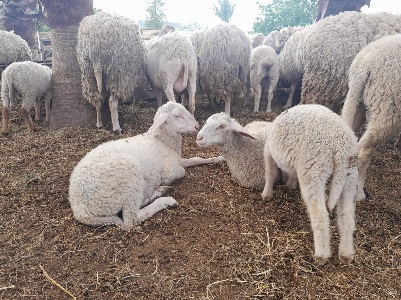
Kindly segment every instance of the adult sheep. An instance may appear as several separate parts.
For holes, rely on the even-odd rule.
[[[225,111],[229,116],[231,103],[234,95],[243,93],[246,88],[246,82],[249,71],[249,61],[251,48],[249,39],[246,33],[241,30],[237,26],[225,23],[220,23],[204,32],[203,40],[199,54],[200,74],[200,80],[203,90],[208,96],[210,103],[212,98],[224,100],[225,104]]]
[[[397,34],[383,37],[369,44],[360,51],[355,57],[349,69],[349,90],[342,111],[342,116],[346,123],[355,131],[359,131],[366,119],[366,129],[359,141],[359,174],[358,193],[357,200],[361,200],[366,199],[363,189],[368,167],[375,149],[396,136],[401,132],[401,62],[400,58],[401,48],[401,34]]]
[[[269,33],[265,38],[262,44],[265,45],[269,46],[274,49],[276,53],[280,53],[284,46],[286,42],[290,37],[292,35],[298,30],[302,30],[303,26],[295,26],[293,27],[285,27],[279,30],[275,30]]]
[[[195,109],[196,77],[197,71],[197,62],[193,46],[190,40],[186,37],[174,32],[169,32],[167,34],[151,39],[147,46],[147,53],[146,64],[147,74],[156,93],[159,108],[162,104],[162,92],[164,92],[168,100],[176,102],[174,92],[182,93],[185,89],[188,91],[189,103],[189,110],[193,116]]]
[[[14,62],[27,61],[32,60],[32,53],[26,41],[19,36],[11,32],[4,31],[0,30],[0,62],[6,64],[10,64]]]
[[[22,62],[15,62],[9,65],[4,71],[1,78],[2,87],[1,91],[2,109],[2,116],[3,122],[2,133],[9,133],[10,110],[13,103],[17,99],[21,101],[21,113],[30,131],[35,131],[35,126],[32,121],[31,114],[31,110],[34,105],[35,109],[35,119],[37,122],[40,118],[40,98],[43,98],[45,102],[46,116],[46,122],[49,122],[50,114],[50,102],[52,97],[51,80],[52,72],[50,68],[31,61],[26,61]]]
[[[97,121],[96,126],[99,128],[103,126],[101,115],[102,103],[108,99],[110,110],[113,130],[121,134],[121,129],[118,118],[118,105],[119,101],[129,101],[134,98],[145,94],[145,90],[148,84],[146,75],[145,54],[145,49],[142,37],[137,24],[129,19],[124,17],[105,13],[98,13],[87,17],[81,21],[78,32],[77,56],[82,76],[83,96],[96,108],[97,114]]]
[[[181,159],[181,135],[185,133],[196,134],[200,126],[191,114],[180,103],[168,102],[159,108],[155,115],[153,124],[146,133],[132,137],[107,142],[100,145],[84,156],[74,169],[70,177],[69,194],[69,201],[75,218],[82,223],[90,225],[103,225],[114,224],[127,229],[144,221],[163,209],[176,204],[175,198],[169,197],[161,197],[171,183],[185,175],[185,168],[200,164],[221,161],[220,157],[205,159],[199,158]],[[122,212],[122,217],[118,216]]]
[[[358,144],[357,139],[350,127],[335,113],[322,105],[298,105],[283,112],[273,121],[268,133],[268,138],[264,150],[265,174],[265,185],[262,195],[263,200],[273,198],[273,185],[276,179],[279,167],[291,177],[298,179],[303,200],[307,209],[313,231],[316,262],[320,265],[324,264],[331,255],[330,242],[330,223],[329,212],[337,206],[337,221],[340,239],[339,252],[340,263],[349,264],[353,260],[354,254],[353,241],[355,205],[355,198],[357,191],[358,169],[357,158]],[[331,180],[329,196],[326,204],[326,184]]]
[[[401,15],[394,15],[387,13],[368,14],[356,12],[345,12],[338,15],[325,18],[316,23],[305,38],[304,47],[304,75],[302,81],[302,86],[301,103],[317,103],[325,105],[336,112],[340,111],[347,94],[348,88],[348,71],[353,59],[362,48],[371,42],[385,36],[401,32]]]
[[[252,49],[250,57],[250,83],[255,95],[254,112],[259,112],[259,106],[262,94],[262,90],[267,91],[268,97],[268,102],[266,112],[271,112],[271,104],[273,97],[273,93],[277,85],[279,78],[280,67],[279,60],[277,53],[270,47],[265,45],[263,45]]]

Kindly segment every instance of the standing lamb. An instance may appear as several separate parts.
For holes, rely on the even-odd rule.
[[[176,200],[171,197],[160,197],[168,188],[169,184],[185,175],[185,168],[196,165],[221,161],[221,157],[205,159],[199,158],[181,159],[181,135],[185,133],[196,134],[199,126],[193,116],[180,103],[168,102],[159,108],[155,115],[153,124],[146,133],[132,137],[103,143],[84,156],[74,169],[70,177],[69,200],[75,218],[82,223],[90,225],[101,225],[114,224],[125,228],[129,228],[142,222],[161,210],[176,204]],[[118,216],[122,212],[122,219]]]
[[[208,147],[215,146],[220,152],[227,164],[233,177],[243,186],[251,188],[263,189],[264,185],[264,179],[263,148],[266,141],[266,132],[271,123],[262,121],[253,122],[243,127],[235,120],[224,113],[218,113],[209,117],[202,129],[198,133],[196,143],[201,147]]]
[[[82,75],[83,96],[96,108],[97,114],[97,122],[96,126],[99,128],[103,126],[101,115],[102,103],[108,99],[110,108],[113,130],[121,134],[121,129],[118,118],[118,105],[119,101],[128,101],[135,97],[145,94],[145,90],[148,85],[146,73],[145,56],[145,49],[142,37],[137,24],[129,19],[121,16],[117,16],[105,13],[98,13],[87,17],[81,21],[78,32],[78,36],[77,55]]]
[[[345,12],[338,15],[325,18],[316,23],[305,38],[304,47],[304,75],[302,81],[302,88],[301,103],[317,103],[322,104],[339,113],[348,92],[348,71],[353,59],[362,48],[371,42],[387,35],[395,34],[401,32],[401,15],[394,15],[386,13],[367,14],[356,12]]]
[[[321,105],[300,105],[289,109],[282,113],[273,121],[268,134],[269,140],[264,147],[265,177],[265,185],[262,195],[262,199],[271,199],[273,195],[273,184],[276,179],[279,167],[291,177],[298,179],[303,199],[307,208],[313,232],[316,263],[323,265],[331,255],[330,242],[330,221],[328,209],[332,211],[337,205],[337,223],[340,237],[339,258],[341,263],[348,264],[353,260],[354,254],[353,241],[355,205],[355,198],[357,191],[357,181],[358,177],[357,158],[358,145],[357,140],[353,132],[338,115]],[[326,205],[326,185],[331,178],[331,185],[329,197]]]
[[[250,83],[255,95],[255,101],[254,112],[259,112],[259,105],[262,94],[262,89],[267,90],[268,96],[268,103],[267,107],[266,112],[271,112],[271,102],[273,98],[273,93],[276,87],[279,77],[280,67],[278,55],[276,53],[272,48],[268,46],[263,45],[252,49],[250,57]]]
[[[204,32],[203,40],[199,54],[200,74],[200,80],[203,90],[208,96],[210,103],[212,98],[224,100],[226,114],[230,115],[230,106],[234,95],[243,93],[246,88],[246,83],[249,72],[249,61],[251,49],[250,41],[246,33],[241,30],[237,26],[225,23],[220,23]]]
[[[148,50],[146,62],[147,62],[147,74],[152,84],[153,89],[156,91],[158,106],[160,107],[162,103],[162,92],[164,91],[168,101],[176,102],[174,92],[182,93],[187,88],[189,100],[189,110],[193,116],[195,109],[196,77],[197,71],[197,61],[193,46],[190,40],[186,37],[182,36],[175,32],[169,32],[167,34],[151,39],[147,46]]]
[[[35,109],[35,119],[37,122],[40,118],[40,98],[44,98],[46,113],[46,122],[49,122],[50,114],[50,102],[52,97],[51,82],[51,78],[52,72],[50,68],[30,61],[26,61],[22,62],[14,62],[7,67],[2,74],[1,83],[2,83],[1,98],[3,107],[2,110],[2,116],[3,122],[2,133],[9,133],[10,111],[12,104],[16,99],[21,100],[21,113],[30,131],[35,131],[35,126],[32,121],[31,114],[31,110],[34,105]]]
[[[375,149],[386,142],[395,137],[401,132],[401,62],[400,58],[401,48],[401,34],[397,34],[384,37],[372,42],[362,49],[355,57],[349,69],[349,90],[342,111],[342,116],[346,123],[356,132],[360,130],[366,119],[366,129],[359,141],[359,174],[358,193],[357,200],[362,200],[367,199],[363,190],[368,168]]]

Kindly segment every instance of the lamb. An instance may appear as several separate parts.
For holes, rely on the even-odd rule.
[[[148,45],[147,61],[147,74],[157,95],[158,106],[160,107],[162,103],[162,92],[164,92],[168,100],[176,103],[174,91],[181,93],[187,88],[189,100],[189,110],[193,116],[195,109],[196,77],[197,71],[197,61],[193,46],[190,40],[186,37],[182,36],[175,32],[169,32],[167,34],[151,39]]]
[[[263,45],[263,40],[264,42],[265,36],[263,34],[259,33],[255,33],[255,34],[249,36],[250,41],[251,43],[251,47],[252,49],[257,47]]]
[[[266,141],[266,132],[271,123],[263,121],[257,121],[250,123],[243,127],[234,119],[223,113],[218,113],[209,117],[203,127],[197,135],[196,143],[200,147],[209,147],[213,146],[217,148],[226,161],[232,175],[242,186],[250,188],[263,189],[264,185],[264,179],[263,148]]]
[[[268,93],[268,103],[267,107],[266,112],[271,112],[271,102],[273,97],[273,93],[276,87],[279,77],[280,67],[278,55],[276,53],[272,48],[268,46],[263,45],[252,49],[250,57],[250,83],[253,90],[255,94],[255,101],[254,112],[259,112],[259,105],[262,93],[262,89],[267,89]]]
[[[121,134],[121,129],[118,118],[118,105],[119,101],[128,101],[146,94],[145,91],[148,85],[146,73],[145,54],[145,46],[137,24],[129,19],[124,17],[105,13],[99,13],[85,17],[81,22],[78,31],[77,58],[81,71],[83,95],[96,109],[97,113],[97,121],[96,126],[99,128],[103,126],[101,115],[102,103],[108,99],[110,110],[113,130]]]
[[[349,90],[342,111],[342,117],[349,126],[356,132],[358,132],[366,119],[366,129],[359,141],[359,152],[358,157],[359,169],[358,192],[357,200],[365,200],[366,196],[363,189],[367,171],[375,149],[386,142],[395,137],[401,132],[401,92],[400,77],[401,63],[400,59],[401,47],[401,33],[383,37],[369,44],[360,51],[355,57],[349,69]],[[398,139],[395,146],[399,146],[400,139]]]
[[[220,23],[204,32],[203,41],[199,53],[200,77],[200,82],[203,90],[208,96],[210,104],[212,97],[225,101],[225,111],[229,116],[230,110],[231,102],[235,94],[240,94],[245,91],[247,77],[249,73],[249,61],[251,48],[250,41],[246,33],[241,30],[237,26],[225,23]]]
[[[265,45],[269,46],[274,49],[276,53],[280,53],[282,50],[286,42],[290,37],[293,34],[297,31],[302,30],[303,26],[295,26],[293,27],[285,27],[279,30],[276,30],[269,33],[265,38],[262,44]]]
[[[19,36],[11,32],[4,31],[0,30],[0,62],[6,64],[10,64],[14,62],[28,61],[32,61],[32,53],[26,41]]]
[[[268,133],[269,139],[264,148],[265,184],[262,194],[263,199],[271,199],[273,195],[273,184],[280,168],[291,177],[298,179],[302,196],[308,211],[314,238],[315,258],[318,265],[323,265],[331,255],[330,242],[330,222],[328,208],[331,212],[336,205],[337,223],[340,237],[339,254],[340,263],[347,264],[352,262],[354,256],[353,239],[353,234],[355,227],[355,198],[357,191],[358,170],[357,163],[357,156],[358,146],[357,139],[353,132],[340,116],[323,106],[316,105],[300,105],[290,108],[279,115],[272,123]],[[325,190],[329,179],[331,179],[331,187],[326,207]]]
[[[385,36],[401,32],[401,15],[394,15],[387,13],[368,14],[356,12],[345,12],[338,15],[327,17],[317,22],[306,37],[304,44],[304,75],[302,81],[302,86],[301,103],[317,103],[325,105],[336,112],[340,112],[342,106],[348,91],[348,71],[353,59],[362,48],[371,42]]]
[[[33,124],[30,111],[34,105],[35,109],[35,120],[39,122],[40,116],[40,98],[44,98],[46,113],[46,122],[49,122],[50,116],[50,102],[52,97],[51,80],[52,71],[49,67],[30,61],[25,61],[23,62],[14,62],[7,67],[2,74],[1,82],[2,82],[1,96],[3,108],[2,109],[2,116],[3,122],[2,133],[4,134],[9,132],[10,113],[11,106],[15,99],[19,99],[22,103],[21,108],[21,113],[30,131],[35,131],[35,125]]]
[[[186,133],[194,134],[198,132],[199,125],[191,114],[180,103],[168,102],[159,108],[155,115],[153,124],[146,133],[132,137],[107,142],[100,145],[85,155],[75,167],[70,177],[69,194],[69,201],[75,218],[80,222],[90,225],[103,225],[114,224],[126,229],[139,224],[152,216],[159,211],[168,207],[176,205],[176,200],[171,197],[160,197],[168,188],[169,184],[185,175],[185,168],[201,164],[221,161],[221,157],[217,157],[204,159],[196,157],[188,159],[181,159],[181,134]],[[122,219],[118,216],[122,212]]]

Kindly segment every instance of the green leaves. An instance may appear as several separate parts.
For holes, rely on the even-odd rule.
[[[218,6],[215,4],[214,3],[212,8],[214,12],[221,20],[225,22],[229,22],[229,21],[232,16],[236,5],[228,0],[218,0]]]
[[[147,13],[145,21],[145,28],[148,29],[159,29],[162,27],[165,20],[164,6],[165,4],[163,0],[148,0],[147,2],[147,6],[146,11]]]

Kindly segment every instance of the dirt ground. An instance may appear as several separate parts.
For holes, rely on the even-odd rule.
[[[189,168],[185,177],[174,184],[170,193],[180,203],[176,208],[163,211],[144,223],[141,231],[124,231],[115,226],[91,227],[78,223],[73,217],[67,198],[69,177],[73,168],[86,153],[101,143],[110,140],[134,135],[146,131],[151,124],[157,103],[144,101],[137,104],[135,113],[129,105],[121,105],[120,119],[124,133],[120,136],[113,134],[109,126],[104,129],[87,129],[69,128],[53,132],[43,123],[39,123],[39,132],[30,134],[19,116],[14,112],[12,134],[0,137],[0,299],[99,299],[186,299],[215,300],[254,299],[401,299],[401,169],[400,154],[389,144],[382,147],[375,156],[369,169],[366,187],[369,200],[357,203],[355,243],[356,253],[355,261],[349,267],[338,263],[338,238],[334,215],[332,223],[332,242],[333,256],[324,267],[314,265],[312,234],[307,214],[298,189],[291,191],[280,185],[276,186],[274,200],[267,202],[261,200],[260,191],[241,187],[230,175],[225,163]],[[255,120],[272,120],[281,110],[282,103],[273,103],[274,113],[252,113],[253,102],[251,97],[245,107],[243,101],[232,103],[232,116],[242,124]],[[194,136],[184,136],[183,157],[218,155],[216,149],[201,149],[196,146]],[[201,125],[212,114],[223,110],[223,104],[212,111],[204,99],[198,100],[195,116]],[[265,109],[266,103],[262,102],[261,107]]]

